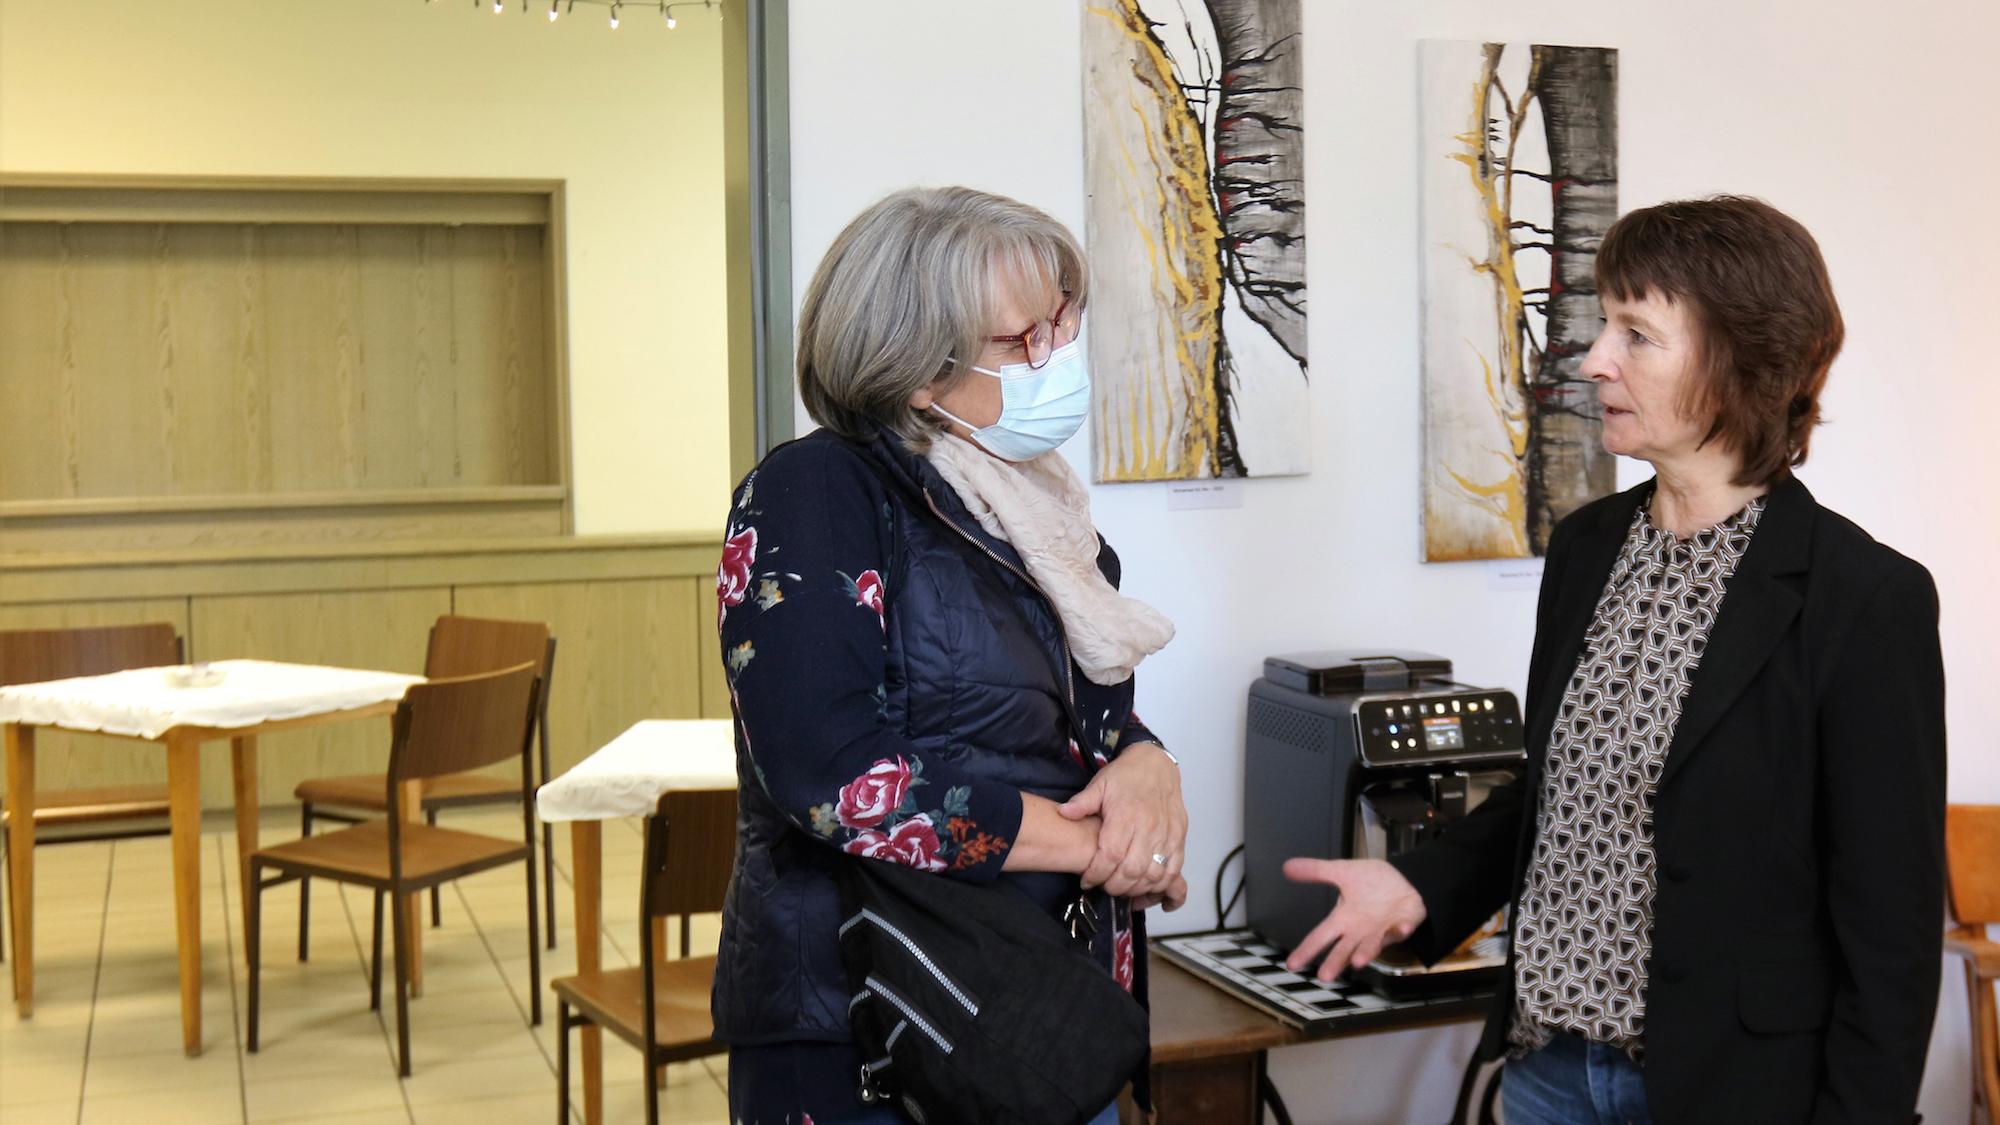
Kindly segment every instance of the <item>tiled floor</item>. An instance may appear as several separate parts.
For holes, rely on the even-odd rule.
[[[371,896],[350,888],[314,884],[310,962],[296,961],[297,889],[288,885],[264,895],[261,1051],[244,1052],[246,986],[233,828],[212,817],[203,840],[204,1054],[192,1060],[182,1053],[168,843],[164,836],[37,848],[35,1015],[21,1021],[9,1002],[0,1016],[0,1120],[8,1124],[351,1122],[357,1125],[546,1122],[555,1115],[555,1008],[545,982],[575,969],[567,831],[557,830],[559,950],[543,953],[544,1023],[529,1027],[525,892],[519,866],[475,876],[445,889],[443,927],[425,931],[425,994],[411,1002],[412,1079],[396,1076],[392,999],[386,990],[381,1015],[367,1010],[367,959]],[[636,964],[639,835],[635,821],[604,829],[604,958],[606,966]],[[718,1125],[727,1121],[724,1059],[719,1057],[669,1067],[661,1118],[676,1125]],[[606,1121],[643,1121],[641,1071],[636,1052],[606,1036]],[[501,835],[519,831],[518,812],[448,814],[447,825]],[[695,920],[695,952],[714,952],[718,918]],[[264,840],[289,839],[290,818],[275,808],[265,815]]]

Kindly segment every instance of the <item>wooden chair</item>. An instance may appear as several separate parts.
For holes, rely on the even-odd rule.
[[[1973,1079],[1972,1120],[1990,1122],[2000,1121],[2000,1010],[1996,1010],[1995,984],[2000,978],[2000,944],[1987,939],[1986,926],[2000,922],[2000,805],[1952,805],[1947,807],[1946,846],[1949,891],[1952,915],[1957,924],[1947,931],[1944,941],[1946,950],[1963,958],[1973,1045]]]
[[[536,663],[541,685],[541,702],[536,722],[540,751],[538,784],[545,784],[551,777],[547,701],[555,654],[555,641],[544,624],[441,615],[430,632],[424,673],[428,679],[450,678],[490,672],[526,661]],[[317,819],[355,825],[371,818],[347,810],[361,810],[378,816],[384,813],[384,774],[366,774],[304,780],[295,789],[295,798],[301,802],[302,836],[312,836]],[[463,773],[429,779],[423,787],[422,808],[426,823],[435,827],[440,810],[485,805],[522,803],[525,788],[512,779]],[[544,824],[541,838],[547,948],[556,948],[555,889],[552,828]],[[299,960],[308,960],[310,879],[300,879]],[[432,926],[441,924],[441,893],[434,888],[431,895]],[[525,790],[531,799],[533,785]]]
[[[395,713],[389,770],[384,779],[385,818],[259,850],[250,855],[250,885],[245,896],[249,977],[247,1048],[254,1054],[259,1046],[261,903],[264,890],[307,876],[366,886],[374,890],[370,1008],[379,1010],[382,969],[382,923],[385,895],[391,902],[399,1068],[403,1077],[411,1074],[408,1020],[408,912],[403,897],[469,875],[517,861],[526,865],[532,1024],[541,1023],[540,974],[533,812],[524,804],[520,842],[405,821],[407,784],[485,766],[518,755],[523,787],[531,783],[533,731],[540,697],[535,662],[525,662],[511,668],[482,675],[436,680],[411,686]]]
[[[728,1048],[712,1038],[710,996],[716,957],[687,958],[686,916],[721,910],[731,874],[736,836],[736,793],[735,789],[669,791],[646,822],[640,912],[640,967],[565,976],[550,983],[558,998],[558,1055],[559,1119],[568,1121],[570,1113],[570,1029],[591,1024],[604,1028],[640,1051],[645,1075],[645,1104],[647,1125],[658,1123],[658,1069],[664,1065],[724,1052]],[[682,959],[664,959],[664,918],[677,914],[683,917]]]
[[[170,623],[137,625],[0,631],[0,686],[95,675],[135,668],[183,663],[183,642]],[[166,785],[38,791],[33,815],[38,844],[165,834],[168,809]],[[0,801],[0,871],[4,871],[10,813]],[[41,837],[43,828],[60,829],[59,834]],[[0,940],[0,960],[4,960],[5,941]]]

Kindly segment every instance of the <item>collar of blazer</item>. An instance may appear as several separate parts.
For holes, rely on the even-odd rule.
[[[1809,570],[1816,503],[1804,484],[1790,476],[1771,489],[1755,534],[1730,583],[1681,714],[1659,784],[1664,788],[1765,664],[1804,605],[1803,584],[1791,579]],[[1651,495],[1656,482],[1649,481],[1608,499],[1585,514],[1551,579],[1559,582],[1554,620],[1559,651],[1537,693],[1539,700],[1530,732],[1538,732],[1543,745],[1530,754],[1538,773],[1550,730],[1577,662],[1590,621],[1638,506]]]

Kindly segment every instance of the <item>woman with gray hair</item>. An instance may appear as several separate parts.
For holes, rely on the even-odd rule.
[[[901,190],[867,209],[837,237],[810,284],[802,310],[797,371],[803,402],[821,429],[775,450],[737,486],[718,580],[719,626],[735,721],[741,809],[735,874],[725,912],[713,1004],[717,1037],[729,1043],[731,1120],[747,1125],[903,1121],[901,1113],[861,1103],[839,939],[838,865],[860,856],[972,883],[1008,880],[1051,914],[1081,918],[1106,973],[1143,996],[1143,909],[1185,900],[1181,868],[1186,819],[1176,761],[1133,713],[1133,667],[1170,640],[1173,625],[1155,609],[1118,592],[1119,559],[1091,526],[1086,489],[1056,449],[1082,425],[1090,388],[1079,336],[1089,277],[1075,236],[1036,208],[966,188]]]

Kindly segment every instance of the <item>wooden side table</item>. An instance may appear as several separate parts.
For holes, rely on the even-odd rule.
[[[1212,986],[1155,952],[1148,962],[1153,1048],[1151,1076],[1156,1125],[1257,1125],[1261,1120],[1259,1093],[1269,1050],[1302,1042],[1483,1020],[1490,1001],[1478,997],[1390,1025],[1377,1023],[1353,1030],[1309,1036]],[[1129,1125],[1147,1120],[1125,1096],[1121,1100],[1121,1119]]]

